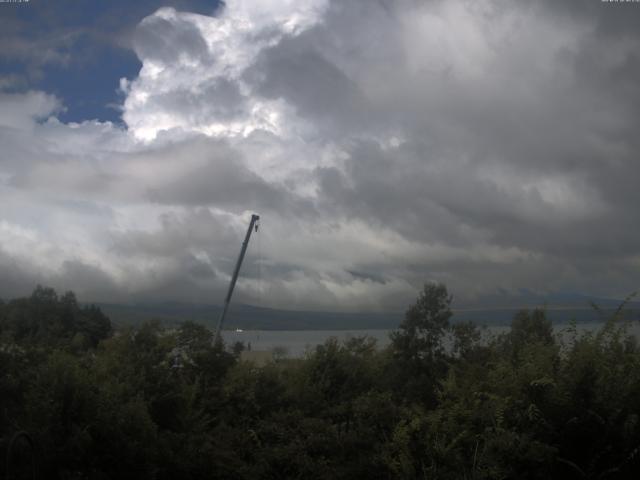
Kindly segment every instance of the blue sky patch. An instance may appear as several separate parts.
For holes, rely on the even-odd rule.
[[[9,91],[42,90],[60,97],[66,109],[58,115],[63,122],[79,122],[92,119],[121,123],[122,94],[119,90],[120,78],[130,79],[137,77],[141,64],[129,46],[132,32],[141,20],[163,6],[170,6],[180,10],[212,15],[222,4],[214,0],[144,0],[133,2],[125,0],[96,1],[74,0],[61,0],[54,2],[32,0],[26,3],[0,5],[0,29],[3,33],[3,48],[0,53],[0,88]]]

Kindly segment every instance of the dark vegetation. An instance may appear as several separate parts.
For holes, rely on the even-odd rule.
[[[262,367],[239,360],[240,345],[229,351],[213,344],[210,330],[190,321],[169,332],[155,321],[113,332],[109,321],[98,308],[79,306],[73,294],[58,295],[52,290],[38,287],[31,297],[0,304],[0,453],[7,458],[2,473],[13,478],[33,478],[32,465],[37,467],[40,478],[67,479],[287,479],[378,479],[636,478],[640,468],[640,349],[616,311],[597,332],[579,335],[573,325],[559,341],[543,310],[518,312],[508,333],[483,343],[473,323],[450,324],[450,298],[444,285],[426,285],[385,350],[378,350],[370,338],[356,338],[341,344],[331,339],[302,359],[279,359]],[[445,349],[443,339],[453,334],[453,349]]]

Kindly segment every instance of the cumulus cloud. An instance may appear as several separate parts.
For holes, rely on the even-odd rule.
[[[0,263],[5,266],[9,294],[36,280],[85,290],[96,299],[176,298],[216,303],[222,298],[250,212],[260,212],[264,223],[252,244],[238,288],[238,300],[283,308],[396,309],[408,304],[423,281],[445,281],[460,299],[525,288],[542,292],[569,291],[621,297],[638,287],[640,260],[639,195],[637,185],[638,120],[640,109],[638,54],[640,37],[629,18],[637,19],[640,10],[605,4],[541,2],[534,5],[502,1],[415,1],[231,0],[213,16],[162,8],[140,22],[133,35],[133,48],[143,66],[137,78],[121,81],[123,126],[89,120],[75,124],[61,123],[55,116],[65,106],[48,93],[0,94],[0,203]]]

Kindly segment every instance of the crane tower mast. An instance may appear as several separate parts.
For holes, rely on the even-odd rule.
[[[233,291],[237,280],[241,265],[247,249],[251,235],[254,230],[257,232],[259,224],[260,215],[252,214],[251,220],[241,247],[240,253],[236,263],[225,300],[223,309],[217,325],[215,337],[216,342],[220,341],[221,337],[220,336],[225,317],[229,306]]]

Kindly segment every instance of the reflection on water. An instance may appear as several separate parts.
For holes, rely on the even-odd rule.
[[[273,351],[275,348],[280,356],[302,357],[306,351],[311,350],[331,337],[335,337],[341,342],[350,338],[368,336],[376,339],[378,347],[384,347],[390,343],[389,334],[392,330],[309,330],[289,331],[246,330],[242,331],[224,331],[223,336],[226,344],[232,344],[238,341],[242,342],[253,351]],[[488,341],[492,337],[509,331],[509,326],[482,327],[484,341]],[[582,323],[576,325],[579,334],[599,329],[603,324],[598,323]],[[556,334],[568,340],[567,333],[568,324],[553,326]],[[630,332],[640,337],[640,323],[636,322],[630,326]]]

